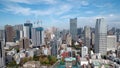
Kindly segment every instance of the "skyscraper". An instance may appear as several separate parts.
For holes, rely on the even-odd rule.
[[[5,54],[3,49],[4,45],[4,44],[3,40],[0,40],[0,68],[5,68]]]
[[[84,29],[84,45],[88,47],[89,50],[90,48],[91,35],[90,27],[89,26],[85,26]]]
[[[34,27],[36,28],[32,28],[32,38],[33,46],[39,46],[43,44],[44,42],[43,43],[44,39],[44,35],[43,32],[44,34],[43,29],[42,27]]]
[[[95,33],[95,47],[94,45],[95,53],[97,53],[106,54],[107,48],[107,26],[105,22],[104,23],[104,18],[100,18],[96,20]]]
[[[5,37],[7,43],[8,42],[14,42],[15,38],[15,34],[16,36],[15,31],[13,27],[14,26],[8,25],[6,25],[5,28],[5,35],[6,39]]]
[[[22,39],[21,34],[21,30],[23,33],[23,26],[24,25],[21,24],[13,26],[16,33],[15,40],[15,41],[20,40],[21,37]]]
[[[23,28],[24,32],[24,37],[29,37],[27,38],[31,39],[31,32],[33,25],[34,24],[30,23],[30,21],[26,21],[26,23],[24,23],[24,30]]]
[[[23,31],[24,29],[24,37],[29,38],[30,40],[30,35],[29,30],[30,32],[29,27],[30,26],[24,26]]]
[[[75,19],[70,19],[70,33],[72,36],[72,40],[76,41],[77,39],[77,18],[73,18]]]

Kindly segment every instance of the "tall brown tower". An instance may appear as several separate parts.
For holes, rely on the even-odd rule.
[[[5,28],[5,33],[6,37],[5,35],[6,39],[5,38],[6,42],[14,42],[15,35],[15,31],[13,27],[14,26],[8,25],[6,25]]]

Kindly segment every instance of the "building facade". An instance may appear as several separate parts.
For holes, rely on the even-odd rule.
[[[20,50],[23,49],[28,49],[30,45],[30,40],[28,38],[24,37],[25,38],[21,38],[19,42],[19,43],[20,48],[19,46]]]
[[[89,26],[85,26],[84,29],[84,45],[88,47],[89,50],[91,48],[90,44],[91,40],[91,36],[90,27]]]
[[[117,44],[116,35],[108,35],[107,38],[107,51],[110,51],[111,50],[115,52],[115,51]]]
[[[0,68],[5,68],[5,52],[3,48],[4,48],[4,43],[1,39],[0,41]]]
[[[5,28],[5,38],[6,40],[4,41],[9,42],[14,42],[15,38],[15,34],[16,36],[15,31],[13,27],[14,26],[8,25],[6,25]]]
[[[100,18],[96,20],[95,33],[95,47],[94,45],[95,53],[97,53],[106,54],[107,48],[107,26],[105,22],[104,23],[104,18]]]
[[[88,55],[88,47],[87,46],[83,46],[82,49],[81,53],[82,51],[81,55],[83,59],[84,58]]]
[[[36,28],[32,28],[32,38],[33,46],[41,46],[44,42],[44,35],[43,28],[41,27],[34,27]]]
[[[77,39],[77,18],[73,18],[75,19],[70,19],[70,33],[72,36],[72,40],[76,41]]]
[[[27,38],[31,39],[32,33],[31,32],[33,25],[34,24],[30,23],[30,21],[26,21],[26,23],[24,23],[24,37],[29,37]]]

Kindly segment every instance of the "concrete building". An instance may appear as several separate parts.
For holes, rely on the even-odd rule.
[[[41,46],[44,42],[44,36],[43,27],[34,27],[36,28],[32,28],[32,38],[33,46]]]
[[[95,33],[92,32],[91,35],[91,45],[93,45],[94,47],[95,41]]]
[[[88,47],[89,50],[91,48],[90,44],[91,40],[91,34],[90,27],[89,26],[85,26],[84,29],[84,45]]]
[[[1,40],[5,42],[5,30],[0,30],[0,40]]]
[[[88,55],[88,47],[87,46],[83,46],[82,49],[81,53],[82,52],[81,54],[83,59],[84,58]]]
[[[15,34],[16,36],[15,31],[13,27],[14,26],[8,25],[6,25],[5,28],[5,35],[6,39],[5,37],[6,40],[4,41],[9,42],[14,42],[15,38]]]
[[[5,52],[3,48],[4,48],[4,43],[1,39],[0,41],[0,68],[5,68]]]
[[[30,36],[29,30],[30,31],[28,26],[24,26],[23,31],[24,29],[24,37],[29,38]]]
[[[59,47],[58,42],[55,38],[54,41],[53,39],[50,43],[51,49],[51,55],[56,56],[58,55],[58,45]]]
[[[15,41],[21,40],[19,39],[22,38],[21,35],[21,31],[23,31],[23,26],[24,25],[21,24],[13,26],[14,29],[16,34],[15,39]]]
[[[20,49],[28,49],[30,44],[30,40],[27,38],[24,38],[20,39],[19,43]]]
[[[23,24],[18,24],[20,25],[15,25],[14,28],[16,30],[22,31],[21,30],[23,31]]]
[[[75,19],[70,19],[70,34],[72,35],[72,39],[75,41],[77,41],[77,18],[73,18]]]
[[[20,38],[23,38],[24,36],[24,31],[20,31]]]
[[[104,18],[100,18],[96,20],[95,33],[95,47],[94,45],[95,53],[97,53],[106,54],[107,50],[107,26],[105,21],[104,23]]]
[[[29,37],[27,38],[31,39],[32,33],[31,32],[33,25],[33,24],[29,22],[31,21],[26,21],[26,23],[24,23],[24,30],[23,28],[24,32],[24,37]]]
[[[87,59],[85,58],[81,58],[80,60],[80,64],[81,66],[84,65],[88,65],[89,63]]]
[[[71,46],[72,44],[72,39],[70,34],[67,34],[66,43],[67,44]]]
[[[117,46],[117,58],[120,58],[120,46]]]
[[[107,38],[107,51],[111,51],[109,50],[115,51],[117,43],[116,36],[114,35],[108,35]]]

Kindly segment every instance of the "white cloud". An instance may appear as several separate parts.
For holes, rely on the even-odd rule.
[[[95,12],[93,11],[86,11],[85,13],[89,14],[93,14]]]
[[[89,5],[88,1],[83,0],[82,2],[81,0],[81,5],[84,6],[88,6]]]
[[[18,14],[29,15],[32,13],[30,11],[32,10],[29,8],[24,8],[19,6],[13,7],[15,6],[7,6],[9,7],[5,8],[5,10],[11,12],[15,14]]]
[[[25,8],[18,5],[10,5],[8,6],[6,7],[8,8],[5,8],[6,11],[11,12],[15,14],[29,15],[33,15],[37,16],[42,15],[48,15],[53,13],[52,9],[44,10],[33,10],[30,8]]]
[[[30,4],[30,0],[8,0],[11,2],[19,3],[23,3]]]
[[[62,5],[57,8],[56,9],[55,15],[56,13],[56,15],[60,15],[71,10],[72,9],[72,5],[68,4],[64,4]]]
[[[55,0],[8,0],[11,2],[18,3],[31,4],[37,4],[41,3],[48,4],[54,4],[58,2]]]
[[[95,4],[94,2],[94,6],[98,7],[99,8],[108,8],[112,7],[112,4],[111,3],[99,4]]]

